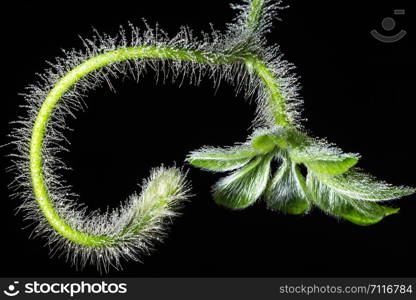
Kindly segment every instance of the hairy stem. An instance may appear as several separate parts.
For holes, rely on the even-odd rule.
[[[255,31],[257,28],[263,15],[262,16],[262,11],[264,4],[264,0],[252,0],[251,3],[251,10],[248,16],[247,25],[248,28]]]
[[[245,57],[244,61],[248,69],[254,71],[260,79],[269,93],[269,105],[271,106],[275,125],[283,126],[287,126],[291,125],[286,113],[286,101],[283,97],[281,88],[276,77],[273,72],[263,60],[253,53],[251,53]],[[246,25],[246,29],[249,30],[250,34],[257,34],[261,22],[264,17],[265,1],[263,0],[252,0],[251,3]]]
[[[281,91],[277,79],[265,63],[254,54],[243,57],[230,54],[203,52],[172,47],[150,46],[140,46],[117,49],[93,57],[85,61],[70,71],[57,82],[44,101],[35,120],[30,143],[30,169],[32,186],[38,204],[47,220],[54,229],[64,237],[73,242],[84,246],[95,247],[101,247],[113,242],[114,238],[105,236],[95,236],[82,232],[73,228],[59,215],[50,198],[47,185],[44,178],[43,169],[42,149],[49,120],[63,95],[81,79],[92,72],[115,63],[127,60],[142,59],[166,59],[184,61],[190,61],[203,64],[228,64],[240,61],[245,63],[247,67],[255,72],[269,92],[270,104],[273,108],[274,118],[277,125],[285,126],[290,125],[285,113],[285,102],[281,95]],[[264,2],[263,0],[253,0],[252,7],[248,20],[248,25],[254,29],[259,22]]]
[[[209,64],[231,63],[236,59],[230,56],[222,56],[211,53],[204,53],[196,51],[171,48],[167,47],[146,46],[142,47],[133,47],[115,50],[90,58],[63,76],[50,92],[43,103],[39,111],[34,124],[30,145],[30,165],[31,177],[34,193],[40,208],[51,226],[64,237],[76,243],[86,246],[100,247],[111,241],[110,237],[102,236],[93,236],[81,232],[72,228],[58,213],[54,207],[49,196],[47,186],[43,176],[43,169],[42,148],[48,123],[55,108],[63,95],[83,77],[94,71],[117,62],[134,59],[158,58],[161,59],[172,59]]]
[[[275,125],[282,126],[290,126],[291,124],[286,113],[286,100],[282,95],[282,91],[277,79],[273,72],[267,65],[267,64],[255,55],[245,57],[244,61],[248,69],[254,71],[260,79],[268,93],[269,99],[268,99],[270,107],[271,107]]]

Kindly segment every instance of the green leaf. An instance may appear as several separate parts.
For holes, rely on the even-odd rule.
[[[191,152],[188,156],[186,160],[194,166],[213,171],[222,172],[233,170],[240,168],[244,166],[254,157],[260,153],[254,149],[246,145],[242,145],[240,146],[231,147],[227,148],[223,148],[205,147],[197,151]]]
[[[346,158],[337,160],[330,161],[332,160],[322,160],[307,162],[304,163],[307,168],[319,173],[332,176],[337,175],[344,173],[350,169],[352,167],[357,164],[358,160],[357,158],[349,157]]]
[[[254,203],[262,194],[266,188],[270,173],[270,163],[273,155],[259,156],[246,166],[240,170],[236,171],[231,175],[221,179],[214,187],[214,198],[215,202],[226,207],[239,209],[248,207]]]
[[[316,205],[329,214],[343,218],[357,225],[365,226],[374,224],[380,221],[387,216],[398,212],[400,208],[395,208],[379,205],[373,202],[355,199],[349,197],[344,194],[340,193],[324,183],[317,177],[310,173],[307,178],[307,185],[312,197],[312,198]]]
[[[274,126],[269,128],[260,128],[255,130],[251,135],[249,139],[254,147],[260,149],[258,150],[264,149],[268,150],[277,145],[280,149],[286,149],[289,147],[293,148],[308,144],[311,139],[306,135],[300,131],[293,127]]]
[[[297,163],[303,163],[309,169],[315,172],[332,176],[341,174],[346,172],[358,162],[359,156],[358,154],[344,153],[338,148],[326,145],[321,142],[313,141],[315,142],[310,145],[289,150],[290,158]]]
[[[304,213],[309,211],[311,205],[308,199],[305,179],[294,162],[283,160],[283,162],[279,169],[269,184],[265,194],[266,201],[268,208],[295,215]]]
[[[353,199],[372,201],[379,201],[395,199],[415,193],[416,189],[402,186],[396,187],[381,181],[378,181],[373,177],[367,174],[359,172],[353,169],[341,175],[331,177],[315,173],[314,176],[338,193]]]

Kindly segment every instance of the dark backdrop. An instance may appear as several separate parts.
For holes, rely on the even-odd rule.
[[[281,12],[282,22],[276,22],[270,41],[279,43],[287,59],[295,64],[301,79],[307,125],[315,135],[327,138],[349,152],[362,153],[361,167],[391,183],[415,186],[414,131],[415,38],[414,13],[409,6],[411,1],[351,1],[291,1],[291,8]],[[142,264],[133,262],[125,263],[123,271],[111,271],[113,276],[415,276],[415,196],[396,201],[402,211],[371,227],[361,227],[329,217],[317,210],[306,216],[290,216],[268,211],[262,202],[242,211],[231,211],[217,206],[210,197],[210,188],[221,175],[207,173],[187,166],[195,195],[183,210],[183,216],[174,221],[168,237]],[[65,158],[74,170],[66,176],[83,201],[91,208],[115,207],[136,189],[136,184],[148,175],[149,169],[162,163],[182,165],[188,151],[207,145],[226,145],[245,140],[254,114],[254,106],[247,103],[242,96],[235,96],[232,87],[223,84],[215,95],[210,81],[206,80],[198,87],[168,83],[155,85],[153,76],[150,72],[138,85],[132,80],[114,82],[116,94],[105,88],[91,92],[87,100],[89,108],[70,124],[75,130],[67,134],[72,144],[71,151]],[[99,32],[116,33],[119,25],[131,21],[139,25],[143,16],[152,26],[157,22],[170,33],[175,33],[181,24],[187,24],[196,30],[209,30],[209,23],[219,30],[235,16],[227,1],[142,1],[99,3],[85,2],[81,4],[56,2],[52,5],[16,3],[2,10],[2,74],[2,99],[0,109],[1,145],[7,142],[6,135],[10,130],[9,122],[15,120],[24,99],[17,94],[36,79],[35,73],[47,67],[46,61],[62,54],[59,49],[82,48],[78,35],[89,37],[93,25]],[[9,199],[7,185],[13,178],[3,170],[11,163],[5,157],[11,148],[1,148],[1,259],[0,276],[97,276],[94,267],[78,272],[62,259],[50,258],[43,240],[31,240],[20,215],[14,215],[18,202]],[[407,9],[405,16],[394,16],[397,22],[396,33],[401,27],[409,32],[402,41],[392,44],[382,44],[368,34],[373,28],[387,34],[381,27],[381,20],[401,8]]]

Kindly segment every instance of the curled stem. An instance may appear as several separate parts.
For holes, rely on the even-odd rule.
[[[109,213],[102,214],[95,212],[88,214],[73,202],[68,187],[63,185],[64,180],[55,171],[65,167],[62,161],[54,155],[64,148],[59,144],[64,140],[61,130],[66,128],[64,116],[81,105],[79,101],[87,90],[98,85],[107,74],[124,74],[128,71],[143,71],[145,66],[155,67],[159,61],[169,63],[174,78],[182,71],[193,79],[195,74],[204,75],[208,71],[217,84],[217,78],[233,81],[239,90],[246,87],[247,96],[257,90],[258,116],[257,120],[261,125],[286,127],[295,126],[291,103],[294,98],[287,91],[292,88],[290,78],[286,78],[285,62],[281,61],[277,47],[268,49],[263,35],[269,28],[280,0],[240,0],[245,4],[234,6],[243,12],[234,24],[230,24],[225,35],[214,31],[210,37],[201,41],[194,38],[190,30],[184,27],[173,39],[168,39],[163,31],[148,29],[141,35],[136,27],[131,27],[132,40],[128,43],[123,28],[118,38],[98,35],[84,43],[86,51],[72,51],[63,59],[57,59],[56,65],[42,77],[45,82],[31,86],[26,97],[29,109],[27,118],[17,124],[24,126],[13,130],[18,159],[14,163],[18,174],[16,188],[22,188],[22,196],[27,200],[21,206],[27,211],[27,218],[37,222],[36,232],[49,238],[49,244],[54,246],[52,251],[63,250],[75,264],[79,258],[82,267],[88,262],[99,265],[103,263],[105,270],[110,265],[118,267],[120,259],[138,259],[136,252],[146,252],[152,245],[152,240],[163,235],[165,220],[177,214],[175,209],[187,196],[187,184],[181,170],[174,168],[166,169],[162,167],[152,172],[149,180],[145,182],[142,193],[130,197],[127,203]],[[137,69],[130,68],[131,61]]]
[[[56,106],[63,95],[83,77],[94,71],[120,61],[136,59],[168,59],[194,62],[204,64],[229,64],[241,60],[241,57],[230,55],[219,55],[215,53],[204,53],[199,51],[195,51],[175,48],[151,46],[142,46],[114,50],[91,58],[87,60],[69,72],[59,80],[50,92],[44,101],[39,111],[34,124],[30,145],[30,167],[33,190],[38,204],[49,224],[60,234],[64,237],[73,242],[84,246],[95,247],[100,247],[112,242],[112,238],[105,236],[94,236],[77,230],[71,227],[58,213],[54,207],[48,194],[48,188],[45,182],[43,171],[42,151],[43,143],[48,123]],[[270,95],[270,101],[273,101],[272,105],[278,105],[281,112],[281,116],[276,116],[277,123],[283,125],[288,125],[283,113],[284,109],[284,102],[279,92],[279,87],[272,73],[267,67],[259,58],[254,56],[245,58],[245,62],[253,69],[269,89]]]

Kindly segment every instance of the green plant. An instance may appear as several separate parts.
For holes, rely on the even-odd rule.
[[[280,6],[280,1],[266,0],[244,0],[242,5],[233,5],[241,14],[228,28],[225,34],[215,31],[199,40],[192,36],[191,30],[184,28],[170,40],[162,30],[148,28],[142,32],[130,24],[130,37],[123,28],[116,38],[96,33],[93,39],[84,41],[85,50],[67,52],[41,78],[41,82],[30,87],[26,95],[28,114],[19,120],[12,134],[17,150],[14,161],[18,172],[16,182],[17,194],[26,200],[22,206],[28,218],[37,222],[35,234],[46,236],[54,251],[63,251],[72,262],[82,267],[87,263],[93,263],[106,271],[110,266],[119,267],[122,259],[137,259],[139,253],[147,252],[153,241],[163,235],[163,228],[167,220],[176,214],[176,209],[187,197],[188,186],[181,171],[176,168],[162,168],[152,171],[150,179],[145,182],[141,195],[132,195],[127,204],[113,212],[102,214],[98,212],[86,215],[84,208],[78,206],[60,173],[66,167],[57,154],[65,149],[65,139],[62,132],[66,129],[65,118],[72,115],[82,107],[82,100],[87,91],[121,74],[139,78],[144,69],[151,67],[156,73],[169,74],[175,79],[186,74],[192,83],[198,84],[202,76],[214,78],[217,84],[224,80],[245,91],[247,96],[254,95],[258,108],[254,124],[255,130],[245,143],[226,148],[205,147],[188,155],[187,161],[194,166],[217,172],[233,172],[221,180],[214,187],[214,198],[217,203],[230,208],[246,208],[263,196],[269,208],[292,214],[307,213],[314,204],[329,214],[341,217],[360,225],[374,224],[389,214],[397,213],[398,209],[380,205],[375,202],[396,198],[413,193],[414,189],[380,183],[354,167],[360,157],[356,154],[345,153],[324,141],[308,136],[299,121],[300,99],[298,95],[297,79],[292,73],[292,66],[282,59],[277,46],[268,46],[265,37]],[[273,159],[281,163],[274,175],[270,166]],[[300,164],[307,168],[306,179],[300,171]]]

